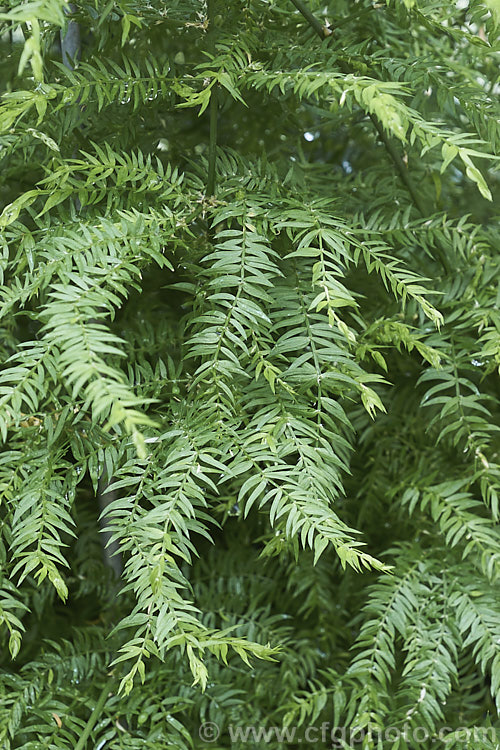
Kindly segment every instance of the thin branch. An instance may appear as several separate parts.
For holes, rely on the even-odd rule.
[[[425,216],[427,212],[419,194],[416,190],[411,179],[407,168],[404,164],[394,145],[385,132],[382,125],[374,115],[370,114],[369,115],[380,137],[396,168],[401,179],[408,191],[414,203],[421,214]]]
[[[397,170],[400,177],[420,213],[424,216],[426,215],[425,207],[412,182],[409,173],[395,147],[384,131],[383,127],[376,117],[371,113],[368,114],[376,130]],[[300,0],[291,0],[291,1],[322,40],[330,35],[331,31],[319,21],[305,4]]]
[[[215,195],[216,183],[215,177],[216,167],[217,132],[218,122],[218,92],[215,84],[211,92],[209,112],[210,110],[210,125],[209,140],[208,163],[207,192],[208,197]]]
[[[74,749],[75,750],[84,750],[91,732],[100,716],[110,692],[111,685],[114,680],[113,678],[107,682],[102,691],[97,701],[86,725]]]
[[[402,182],[406,188],[415,206],[421,215],[425,217],[427,213],[424,203],[414,185],[407,168],[402,159],[395,146],[385,132],[382,125],[373,113],[368,113],[371,120],[385,148],[395,167]],[[333,33],[317,19],[305,3],[301,0],[290,0],[303,16],[321,39],[322,41]],[[439,260],[445,272],[449,272],[450,270],[445,251],[441,247],[437,247]],[[344,72],[350,72],[340,63],[339,63]]]
[[[207,196],[214,196],[216,188],[216,159],[217,139],[218,117],[218,95],[217,84],[214,84],[211,91],[209,110],[210,117],[209,124],[209,141],[208,164],[207,189]],[[210,50],[212,53],[215,48],[215,30],[214,26],[215,12],[215,0],[209,0],[208,5],[208,10]]]
[[[324,39],[332,33],[328,27],[324,25],[318,20],[307,6],[300,0],[291,0],[291,1],[308,22],[321,39]]]

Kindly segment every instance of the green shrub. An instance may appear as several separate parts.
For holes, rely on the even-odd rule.
[[[2,748],[162,748],[289,747],[436,748],[495,748],[500,698],[498,379],[500,356],[498,187],[500,7],[498,1],[373,0],[227,2],[107,0],[4,0],[0,14],[0,51],[4,60],[0,109],[1,347],[0,389],[0,744]]]

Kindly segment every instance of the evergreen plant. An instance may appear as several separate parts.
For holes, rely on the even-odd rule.
[[[2,749],[316,748],[494,750],[500,741],[499,442],[500,301],[498,201],[500,0],[168,0],[2,0],[0,8],[0,352],[0,745]]]

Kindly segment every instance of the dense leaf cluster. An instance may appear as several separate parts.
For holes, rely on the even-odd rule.
[[[298,1],[102,0],[4,0],[0,10],[0,55],[4,58],[0,107],[0,644],[0,745],[4,748],[204,748],[201,722],[217,722],[221,731],[212,748],[249,746],[228,731],[235,727],[320,727],[324,722],[358,733],[358,747],[398,750],[427,747],[494,749],[500,735],[500,633],[499,432],[500,312],[498,198],[500,5],[497,0],[416,0]],[[61,47],[70,26],[79,31],[78,55],[62,65]],[[306,746],[272,732],[262,742],[270,748]],[[316,731],[314,747],[332,747],[332,739]],[[116,581],[101,539],[115,552]]]

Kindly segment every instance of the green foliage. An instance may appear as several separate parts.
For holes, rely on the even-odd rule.
[[[418,747],[495,748],[500,734],[500,634],[499,431],[500,313],[498,201],[500,7],[497,1],[372,0],[219,2],[107,0],[5,0],[0,13],[1,92],[0,111],[0,742],[1,748],[201,748],[207,745],[198,729],[206,721],[221,728],[213,748],[308,746],[300,732],[329,723],[348,732],[337,744],[367,749],[408,750]],[[61,40],[77,24],[81,42],[71,68],[61,63]],[[102,539],[121,553],[122,579],[115,580]],[[270,731],[259,738],[230,733],[249,726]],[[313,746],[332,747],[331,735],[315,731]]]

